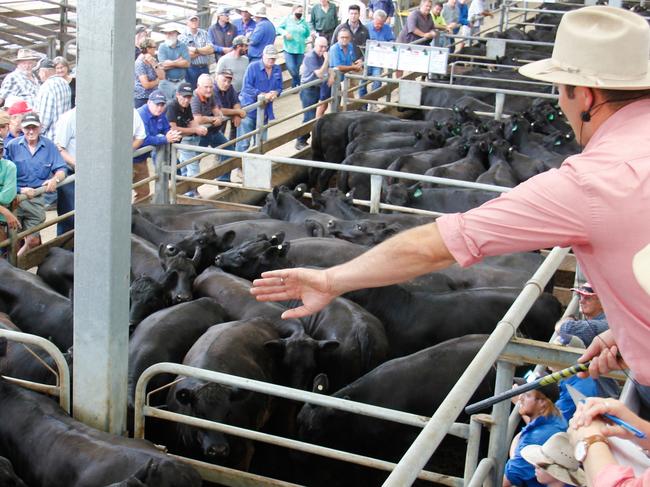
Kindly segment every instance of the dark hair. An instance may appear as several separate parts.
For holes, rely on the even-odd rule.
[[[360,12],[360,8],[359,6],[355,4],[350,4],[348,8],[348,11],[353,10]]]
[[[432,5],[435,6],[440,6],[442,8],[444,6],[442,2],[438,1],[437,1]]]
[[[337,33],[337,38],[342,33],[346,33],[350,35],[352,38],[352,33],[348,28],[344,27],[342,27]]]

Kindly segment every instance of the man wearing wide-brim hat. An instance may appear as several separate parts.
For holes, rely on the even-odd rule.
[[[256,23],[255,29],[249,37],[248,57],[251,63],[261,59],[265,47],[274,44],[276,36],[276,30],[274,25],[268,18],[265,5],[262,2],[252,7],[252,14]]]
[[[559,91],[559,103],[583,149],[582,153],[567,158],[560,168],[539,174],[499,197],[463,214],[442,215],[435,222],[403,232],[352,261],[327,270],[283,269],[266,273],[254,283],[253,293],[265,300],[302,299],[301,308],[285,311],[284,318],[303,316],[320,310],[336,296],[356,289],[394,284],[457,263],[463,266],[474,264],[486,256],[558,246],[571,246],[583,270],[598,293],[611,327],[590,345],[581,360],[592,359],[590,369],[594,376],[622,364],[617,358],[618,350],[640,384],[650,385],[650,297],[635,279],[632,263],[635,255],[650,243],[647,202],[650,198],[650,79],[650,28],[644,18],[627,10],[602,6],[591,6],[565,13],[559,26],[552,57],[520,68],[523,75],[557,84]]]
[[[185,81],[187,70],[190,65],[190,54],[187,45],[179,40],[180,31],[178,27],[169,24],[161,28],[161,32],[165,34],[165,40],[158,48],[157,52],[159,64],[165,70],[165,79],[160,81],[158,87],[166,95],[168,103],[174,100],[176,91],[179,85]]]
[[[251,35],[255,28],[256,24],[255,20],[252,17],[251,9],[247,6],[243,6],[236,9],[236,11],[241,17],[232,21],[232,23],[236,29],[236,34],[248,37]]]
[[[30,49],[19,49],[14,62],[16,66],[15,70],[7,75],[0,86],[0,107],[4,104],[8,97],[12,95],[25,101],[32,107],[38,91],[39,87],[39,83],[32,71],[39,59],[44,56]]]

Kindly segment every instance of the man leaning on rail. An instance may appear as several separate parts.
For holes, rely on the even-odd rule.
[[[634,256],[650,244],[650,227],[647,216],[647,201],[650,196],[650,73],[649,65],[650,27],[642,17],[623,9],[600,6],[591,6],[565,13],[559,26],[552,57],[523,66],[519,70],[525,76],[556,84],[559,89],[559,103],[583,149],[582,153],[567,158],[560,168],[545,172],[521,184],[509,192],[466,213],[444,215],[432,223],[403,232],[350,262],[326,270],[288,269],[267,272],[254,282],[253,294],[264,301],[302,299],[303,305],[283,313],[284,319],[304,316],[323,308],[336,296],[356,289],[389,285],[444,268],[456,262],[467,267],[487,256],[559,246],[571,246],[590,283],[598,290],[611,327],[590,345],[580,360],[591,360],[590,371],[593,376],[626,365],[616,358],[619,351],[638,382],[650,386],[650,299],[635,279],[632,268]]]

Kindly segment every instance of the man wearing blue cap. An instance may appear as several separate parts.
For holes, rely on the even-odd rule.
[[[143,142],[142,146],[157,146],[180,141],[181,137],[181,133],[177,130],[172,129],[167,118],[165,113],[167,100],[164,93],[160,90],[155,90],[149,97],[146,105],[144,105],[137,110],[145,126],[146,136]],[[148,154],[143,154],[133,159],[133,182],[135,183],[148,177],[149,173],[147,163]],[[135,188],[135,198],[134,202],[138,202],[149,196],[150,192],[148,184]]]

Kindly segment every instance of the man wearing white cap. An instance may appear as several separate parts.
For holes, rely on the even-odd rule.
[[[254,6],[252,14],[256,22],[256,26],[249,39],[248,56],[251,63],[260,60],[265,47],[270,45],[273,46],[276,38],[276,30],[272,22],[268,19],[265,5],[261,3]]]
[[[218,62],[220,58],[233,50],[232,43],[237,34],[235,26],[231,23],[229,18],[230,12],[227,7],[220,7],[217,11],[217,20],[208,30],[208,36],[214,50],[215,56],[215,60]]]
[[[27,102],[29,106],[33,106],[39,87],[39,82],[32,73],[37,61],[43,56],[35,51],[28,49],[20,49],[14,61],[16,65],[16,69],[7,75],[0,86],[0,106],[3,105],[9,96],[13,95]]]
[[[274,119],[273,102],[280,94],[282,90],[282,75],[281,68],[275,64],[278,54],[274,46],[270,45],[265,47],[261,61],[252,62],[247,69],[244,78],[243,86],[239,98],[242,107],[255,103],[259,95],[263,95],[267,102],[265,109],[264,123]],[[256,110],[249,110],[238,128],[237,135],[239,137],[252,131],[256,128]],[[236,151],[246,151],[252,141],[248,138],[237,142]]]
[[[571,246],[582,268],[598,292],[611,328],[593,342],[581,359],[591,361],[590,372],[595,376],[620,364],[616,357],[618,349],[640,383],[650,385],[650,298],[635,279],[632,268],[632,257],[650,242],[650,227],[647,223],[647,202],[650,197],[650,153],[648,146],[650,119],[650,28],[643,17],[623,9],[600,6],[591,6],[565,13],[559,25],[552,58],[532,63],[519,69],[524,76],[558,84],[560,105],[584,151],[566,159],[561,167],[538,175],[519,185],[514,190],[463,214],[444,215],[432,223],[403,232],[350,262],[327,270],[285,269],[265,273],[252,290],[261,300],[301,299],[304,305],[283,314],[285,318],[303,316],[319,310],[337,296],[356,289],[389,285],[444,268],[456,262],[467,267],[487,256],[557,246]]]
[[[179,85],[186,80],[187,69],[190,65],[190,54],[187,45],[179,41],[179,30],[173,26],[165,26],[161,30],[165,35],[165,40],[158,48],[158,57],[159,63],[165,71],[165,79],[160,81],[158,88],[166,95],[168,103],[174,100],[176,91]]]

